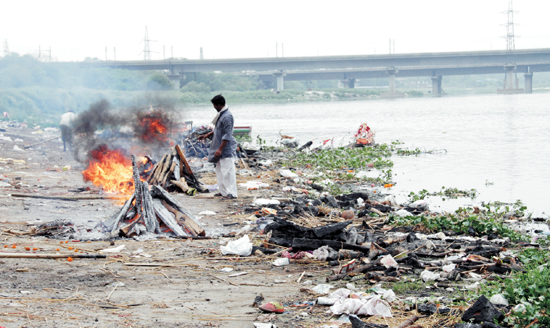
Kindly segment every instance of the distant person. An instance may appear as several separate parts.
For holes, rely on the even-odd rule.
[[[11,120],[10,116],[9,116],[8,112],[3,112],[3,118],[6,119]]]
[[[232,115],[222,95],[218,95],[211,99],[212,104],[218,113],[212,122],[215,127],[213,131],[199,137],[199,141],[205,139],[213,135],[212,142],[209,150],[208,161],[215,164],[216,171],[217,183],[220,191],[214,196],[220,196],[225,199],[232,199],[237,198],[236,172],[235,165],[237,142],[233,136],[234,120]]]
[[[73,126],[75,118],[75,115],[72,109],[68,109],[66,113],[61,116],[60,127],[62,140],[65,153],[68,144],[69,150],[71,150],[73,138]]]

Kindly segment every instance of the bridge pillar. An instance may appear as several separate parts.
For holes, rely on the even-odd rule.
[[[396,68],[390,68],[386,70],[386,72],[389,76],[389,92],[380,94],[380,97],[385,98],[402,98],[406,96],[406,94],[401,92],[396,92],[395,74],[399,72]]]
[[[391,93],[395,93],[396,91],[395,78],[395,74],[399,72],[398,71],[397,69],[390,69],[386,71],[389,76],[389,92]]]
[[[532,80],[533,74],[532,72],[528,72],[524,74],[525,80],[525,93],[527,94],[531,94],[532,92]]]
[[[277,84],[277,91],[281,91],[284,90],[284,76],[286,76],[286,74],[281,71],[273,74],[276,78]]]
[[[168,73],[167,76],[173,84],[174,85],[174,89],[180,89],[182,85],[182,75],[177,73]]]
[[[435,75],[431,77],[432,81],[432,96],[435,97],[441,97],[442,95],[442,75]]]
[[[498,88],[497,93],[502,94],[513,94],[524,93],[524,89],[523,88],[519,88],[517,79],[515,75],[516,64],[507,64],[503,67],[506,71],[504,82],[504,86],[503,89],[499,89]]]
[[[351,79],[346,79],[342,80],[342,82],[344,86],[344,88],[355,88],[355,84],[356,80],[355,78],[349,78]]]

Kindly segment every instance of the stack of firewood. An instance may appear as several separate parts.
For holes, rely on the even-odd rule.
[[[193,215],[186,209],[160,185],[152,185],[149,188],[149,183],[140,181],[138,166],[136,164],[135,156],[131,155],[135,189],[134,193],[125,203],[121,210],[104,223],[105,229],[115,236],[131,237],[148,233],[168,233],[170,231],[179,237],[194,236],[204,236],[205,232],[196,222]],[[175,168],[168,172],[176,172]],[[159,174],[165,170],[159,170]],[[152,180],[156,182],[161,180]],[[166,173],[164,179],[166,179]]]
[[[150,185],[157,185],[169,191],[179,191],[179,190],[192,195],[196,191],[202,192],[207,191],[194,174],[183,153],[179,145],[177,145],[171,148],[171,153],[165,155],[156,165],[149,176],[148,180],[147,180]]]

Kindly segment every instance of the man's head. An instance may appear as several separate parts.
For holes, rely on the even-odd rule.
[[[222,110],[225,105],[225,98],[220,94],[221,95],[217,95],[211,99],[211,101],[214,107],[218,112]]]

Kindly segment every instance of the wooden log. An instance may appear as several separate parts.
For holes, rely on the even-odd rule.
[[[205,232],[195,221],[189,218],[184,214],[168,204],[166,201],[162,201],[162,202],[166,209],[174,215],[177,222],[188,230],[192,236],[204,236]]]
[[[133,194],[125,203],[123,207],[121,209],[117,214],[113,216],[104,223],[106,229],[113,233],[117,230],[120,223],[126,216],[128,210],[132,204],[133,200],[134,202],[135,195]]]
[[[153,208],[154,204],[153,205],[153,200],[149,191],[149,187],[147,182],[142,182],[143,203],[143,207],[144,221],[147,232],[154,233],[159,233],[160,229],[158,221]]]
[[[164,160],[161,164],[158,174],[156,178],[155,184],[160,184],[162,179],[163,178],[165,174],[167,169],[168,163],[171,163],[171,155],[167,154],[166,154],[164,158]]]
[[[32,198],[49,199],[69,201],[87,200],[110,199],[124,199],[128,196],[109,195],[111,196],[105,195],[100,195],[78,196],[65,196],[43,195],[36,194],[20,193],[12,193],[10,194],[12,197],[27,198]]]
[[[55,137],[53,137],[36,143],[28,146],[24,146],[23,150],[24,149],[27,149],[41,144],[43,143],[57,139],[59,139],[59,137],[57,136]]]
[[[181,163],[182,163],[181,168],[181,174],[186,175],[194,175],[190,166],[187,161],[185,156],[179,145],[176,145],[175,148],[177,152]]]
[[[193,221],[199,228],[197,235],[204,236],[205,234],[204,230],[196,223],[196,219],[194,215],[188,210],[184,207],[173,197],[164,189],[158,186],[153,186],[152,192],[156,197],[160,198],[168,203],[172,207],[185,215],[188,219]],[[187,223],[187,218],[186,221]]]
[[[140,218],[139,214],[133,221],[127,224],[119,229],[119,232],[122,232],[126,237],[130,237],[131,233],[136,225],[140,219]]]
[[[161,187],[157,186],[152,186],[152,191],[153,195],[164,200],[171,206],[183,213],[192,219],[195,220],[195,218],[193,214],[182,205],[171,195],[166,190]]]
[[[171,183],[177,186],[178,187],[185,193],[189,190],[189,187],[185,179],[182,179],[178,181],[176,180],[171,180]]]
[[[154,169],[153,173],[152,173],[148,182],[152,185],[157,183],[158,179],[159,176],[162,169],[167,156],[169,155],[165,154],[162,159],[158,162]]]
[[[143,217],[142,200],[142,193],[141,182],[135,156],[131,155],[132,166],[133,170],[134,188],[135,189],[134,193],[135,197],[135,207],[139,217],[141,218]]]
[[[396,328],[405,328],[410,326],[416,322],[420,317],[416,316],[413,316],[405,321]]]
[[[177,157],[176,155],[173,160],[174,165],[175,163],[175,168],[172,172],[175,180],[178,181],[181,179],[181,163]]]
[[[171,213],[166,209],[160,199],[153,199],[153,205],[155,212],[160,219],[178,236],[186,236],[186,235],[182,228],[178,225],[177,221],[173,218]]]
[[[47,259],[68,258],[68,257],[75,258],[106,258],[106,255],[100,254],[45,254],[23,253],[0,253],[0,258],[42,258]]]
[[[353,223],[353,221],[343,221],[345,222],[340,222],[333,224],[318,227],[310,229],[314,232],[315,237],[320,239],[323,237],[342,230],[349,225]]]
[[[165,174],[159,182],[160,184],[164,186],[166,182],[166,180],[170,174],[172,174],[175,169],[176,165],[176,163],[172,162],[169,167]]]
[[[359,266],[354,270],[349,272],[342,273],[329,276],[326,279],[327,282],[338,280],[340,280],[344,278],[348,275],[354,273],[354,274],[365,273],[372,269],[376,265],[373,261],[373,263],[369,263],[365,265]]]
[[[303,238],[294,238],[292,241],[292,247],[294,251],[299,250],[314,250],[318,248],[326,245],[336,250],[343,249],[349,249],[359,251],[366,254],[369,252],[369,248],[363,247],[359,245],[355,245],[333,240],[323,240]]]

